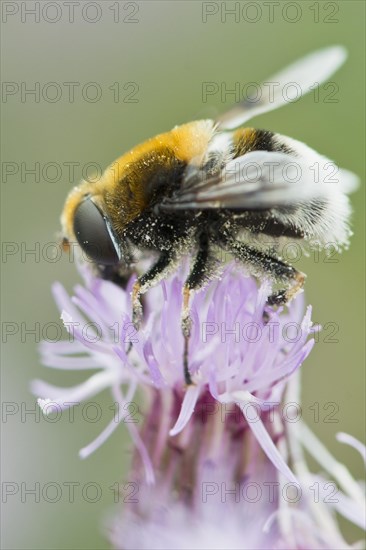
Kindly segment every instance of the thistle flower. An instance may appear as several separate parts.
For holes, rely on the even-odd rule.
[[[90,398],[108,387],[119,407],[118,422],[114,416],[99,436],[79,452],[84,459],[104,442],[128,413],[128,407],[138,388],[144,392],[145,418],[140,430],[132,423],[126,423],[136,448],[130,479],[138,484],[138,502],[132,504],[109,525],[110,539],[115,548],[271,548],[276,549],[347,548],[330,511],[322,502],[315,503],[309,488],[318,482],[320,494],[325,481],[309,473],[303,458],[303,446],[311,452],[315,447],[322,466],[331,465],[330,472],[344,490],[334,508],[357,525],[362,525],[362,495],[359,487],[346,470],[330,459],[320,442],[299,422],[286,422],[281,407],[286,392],[295,387],[287,401],[296,407],[300,401],[297,372],[314,345],[310,306],[303,315],[303,301],[300,295],[287,310],[266,308],[266,300],[271,291],[269,282],[258,288],[253,279],[245,277],[236,265],[228,265],[220,280],[211,281],[204,291],[195,295],[191,307],[192,324],[189,363],[194,384],[186,389],[182,367],[183,345],[180,323],[184,270],[148,293],[144,305],[144,325],[138,333],[134,330],[130,316],[130,291],[134,280],[125,291],[109,282],[93,278],[88,271],[82,271],[86,284],[76,286],[73,298],[69,297],[61,285],[55,284],[52,290],[63,321],[70,335],[70,342],[44,342],[41,347],[42,360],[45,366],[69,370],[96,370],[84,383],[70,388],[60,388],[39,380],[33,382],[32,388],[45,414]],[[360,445],[347,436],[342,439],[360,449]]]
[[[192,303],[192,331],[189,362],[194,384],[185,390],[182,365],[183,339],[180,328],[180,316],[182,297],[182,274],[174,277],[148,293],[146,300],[145,327],[134,335],[130,317],[130,291],[124,291],[109,282],[91,278],[85,271],[86,286],[76,286],[74,298],[70,299],[61,285],[56,284],[52,290],[63,321],[71,336],[71,342],[45,342],[41,347],[43,365],[70,370],[94,369],[98,371],[80,385],[70,388],[58,388],[42,381],[34,381],[32,387],[44,412],[49,413],[56,407],[63,409],[93,396],[108,387],[120,408],[119,421],[129,414],[126,406],[134,397],[137,387],[158,391],[169,400],[174,399],[173,408],[168,416],[171,437],[178,435],[189,422],[197,403],[206,396],[215,404],[238,404],[244,419],[267,455],[288,479],[295,480],[264,425],[262,416],[267,414],[280,402],[286,380],[301,364],[312,348],[314,341],[307,338],[312,331],[310,307],[301,321],[302,299],[297,299],[287,312],[266,310],[266,299],[270,292],[270,285],[265,283],[258,289],[255,282],[229,265],[220,281],[211,281],[206,291],[196,294]],[[128,428],[143,457],[148,479],[153,481],[153,472],[150,461],[135,425],[128,423]],[[82,457],[86,457],[105,441],[117,425],[114,417],[96,440],[79,452]],[[134,343],[131,352],[127,353],[130,339]]]

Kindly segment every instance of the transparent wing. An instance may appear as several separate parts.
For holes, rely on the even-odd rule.
[[[230,161],[219,174],[208,178],[204,171],[197,172],[195,177],[191,177],[187,185],[182,188],[173,196],[164,200],[159,207],[165,210],[230,208],[234,209],[265,209],[306,202],[314,198],[327,197],[335,193],[344,193],[349,192],[357,187],[357,176],[345,170],[339,170],[337,166],[328,159],[319,155],[315,156],[300,156],[280,152],[254,151]],[[329,167],[334,177],[330,179],[329,172]]]
[[[292,64],[280,72],[272,76],[262,83],[260,97],[256,100],[245,99],[226,112],[219,116],[216,121],[220,130],[227,130],[237,128],[255,116],[274,110],[289,102],[295,101],[327,80],[344,62],[347,56],[346,50],[340,46],[333,46],[312,53]]]

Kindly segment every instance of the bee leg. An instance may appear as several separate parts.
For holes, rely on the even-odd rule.
[[[188,386],[193,384],[191,376],[189,369],[189,343],[192,321],[190,315],[189,306],[189,302],[191,291],[189,287],[185,285],[183,289],[183,306],[181,322],[181,326],[184,339],[183,363],[184,373],[184,377],[186,385]]]
[[[139,329],[142,317],[141,291],[141,285],[139,279],[134,283],[131,295],[132,307],[132,322],[136,330]]]
[[[132,269],[123,269],[113,266],[98,266],[99,275],[102,279],[107,280],[112,282],[121,288],[125,290],[132,273],[133,273]]]
[[[181,320],[181,327],[184,338],[184,350],[183,361],[185,382],[187,386],[192,385],[193,383],[189,369],[189,341],[191,332],[192,322],[190,315],[189,300],[192,293],[200,288],[209,277],[217,268],[217,264],[214,256],[210,252],[207,235],[204,234],[200,236],[199,245],[199,249],[192,268],[183,288],[183,304]]]
[[[305,282],[306,276],[304,273],[294,270],[294,273],[291,279],[292,281],[290,288],[284,289],[274,293],[268,297],[267,303],[270,305],[284,305],[289,303],[298,293],[303,287]]]
[[[171,251],[162,253],[156,263],[143,275],[137,280],[133,286],[132,293],[132,321],[135,328],[137,331],[139,329],[142,318],[142,312],[141,295],[145,293],[148,289],[158,283],[163,277],[165,272],[169,271],[174,265],[176,257],[176,254]]]
[[[268,297],[267,303],[270,305],[284,305],[290,302],[302,288],[304,284],[306,276],[304,273],[298,271],[293,267],[277,258],[262,252],[241,242],[231,241],[229,243],[225,243],[225,247],[240,261],[247,265],[254,276],[257,276],[264,273],[270,276],[273,280],[287,285],[287,287],[275,292]]]

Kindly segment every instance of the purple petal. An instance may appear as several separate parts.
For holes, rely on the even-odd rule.
[[[255,421],[251,420],[245,407],[241,409],[252,431],[258,442],[267,456],[280,472],[290,481],[298,485],[300,485],[288,466],[273,442],[264,426],[262,421],[258,416]]]
[[[174,426],[169,433],[170,436],[174,436],[181,432],[189,421],[194,411],[195,406],[200,392],[200,387],[195,385],[188,386],[188,388],[184,397],[179,416]]]

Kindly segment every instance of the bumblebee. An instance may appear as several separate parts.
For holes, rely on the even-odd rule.
[[[216,120],[199,120],[178,126],[137,146],[119,158],[94,182],[83,182],[72,190],[67,198],[61,219],[64,246],[75,240],[92,262],[98,276],[123,284],[124,274],[129,271],[136,258],[136,252],[154,256],[155,262],[137,279],[132,292],[132,320],[138,329],[142,314],[141,296],[170,273],[186,254],[191,257],[191,268],[183,289],[182,330],[185,338],[184,367],[186,384],[192,383],[188,360],[188,348],[190,329],[189,301],[191,293],[199,289],[219,271],[218,251],[223,250],[245,265],[249,273],[260,279],[268,277],[280,286],[267,300],[270,305],[287,304],[303,287],[305,275],[276,255],[274,245],[268,252],[260,244],[269,240],[274,244],[294,240],[301,243],[336,243],[341,247],[347,246],[350,234],[349,224],[350,208],[347,192],[354,188],[357,178],[348,171],[337,169],[337,178],[329,181],[329,160],[299,141],[264,130],[242,127],[251,117],[267,112],[291,101],[286,92],[290,83],[296,82],[304,94],[316,83],[323,83],[344,62],[346,55],[343,47],[335,46],[311,54],[267,80],[275,85],[257,101],[243,100]]]

